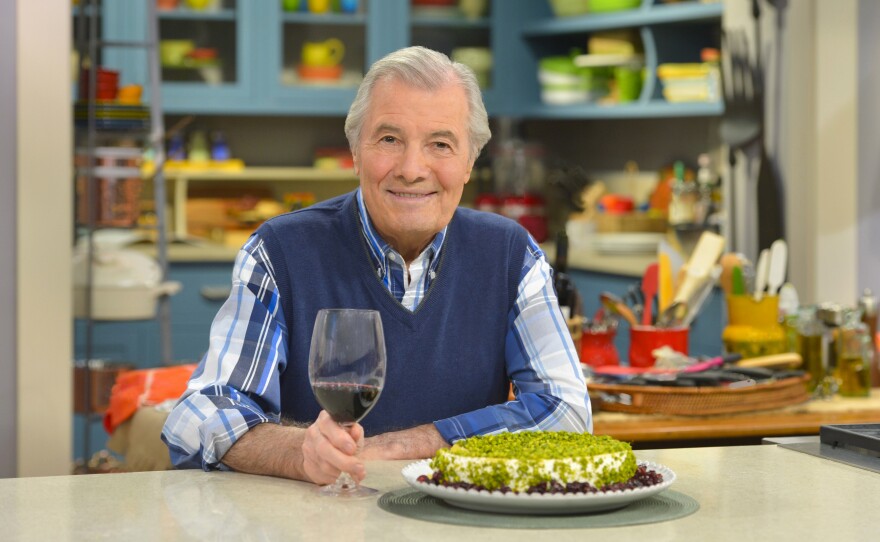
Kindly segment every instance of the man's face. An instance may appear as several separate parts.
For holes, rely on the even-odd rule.
[[[384,80],[376,85],[362,129],[358,146],[354,151],[355,171],[360,177],[360,184],[367,209],[378,233],[408,261],[415,257],[450,220],[461,198],[464,185],[468,182],[473,163],[469,157],[468,120],[468,106],[464,90],[458,84],[449,84],[436,91],[425,91],[394,80]]]

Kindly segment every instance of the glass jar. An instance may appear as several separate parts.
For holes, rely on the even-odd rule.
[[[873,349],[869,328],[861,321],[861,309],[844,309],[842,326],[837,331],[836,346],[836,360],[835,377],[838,382],[840,395],[851,397],[866,397],[870,395],[871,381],[871,364],[873,360]]]

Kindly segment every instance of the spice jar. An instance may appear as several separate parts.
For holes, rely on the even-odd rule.
[[[873,347],[868,327],[861,320],[861,309],[844,309],[843,314],[843,322],[837,333],[836,342],[836,362],[835,377],[838,382],[840,395],[852,397],[866,397],[870,395],[871,379],[871,364],[873,360]]]

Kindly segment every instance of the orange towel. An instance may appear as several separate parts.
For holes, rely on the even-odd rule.
[[[130,418],[141,407],[155,405],[167,400],[179,398],[185,390],[188,381],[197,366],[196,364],[168,367],[127,371],[119,374],[112,389],[109,405],[104,415],[103,424],[108,434],[112,434],[118,426]]]

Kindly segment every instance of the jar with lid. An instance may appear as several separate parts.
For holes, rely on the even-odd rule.
[[[844,309],[842,326],[837,331],[836,346],[837,357],[835,372],[835,377],[838,382],[840,395],[852,397],[866,397],[870,395],[871,381],[871,365],[873,361],[873,346],[868,328],[861,320],[861,309]]]

